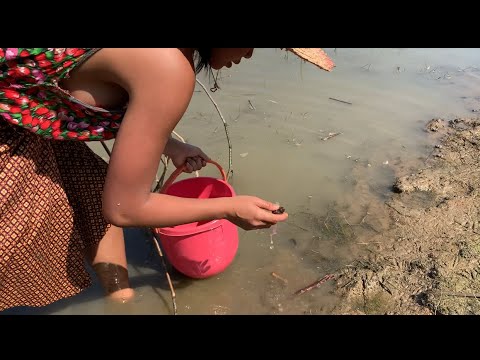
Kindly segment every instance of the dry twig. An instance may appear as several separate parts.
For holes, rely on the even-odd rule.
[[[162,264],[165,272],[170,289],[171,293],[173,306],[174,314],[174,315],[178,315],[177,314],[176,295],[175,292],[171,278],[168,271],[164,258],[163,254],[159,245],[159,242],[157,238],[159,236],[152,230],[151,230],[154,242],[158,253],[161,259]]]
[[[222,121],[224,126],[228,144],[229,152],[229,165],[227,174],[227,178],[229,178],[232,173],[233,175],[232,158],[232,147],[229,135],[228,129],[228,125],[221,112],[221,111],[216,103],[206,88],[200,80],[196,79],[196,82],[200,85],[211,101],[215,107]]]
[[[321,279],[311,284],[306,287],[299,290],[294,293],[294,295],[300,295],[312,290],[313,289],[317,288],[324,283],[329,280],[335,277],[335,274],[330,274],[326,275]]]
[[[473,298],[480,299],[480,294],[475,294],[457,293],[445,293],[442,295],[458,297]]]
[[[343,134],[339,132],[337,133],[328,133],[330,134],[326,137],[322,138],[323,141],[325,141],[337,136]]]
[[[352,103],[342,100],[330,97],[328,98],[331,100],[332,100],[343,103],[350,105],[352,105]]]
[[[281,281],[286,285],[288,284],[288,280],[282,277],[274,272],[272,272],[271,275],[275,278]]]
[[[111,156],[111,152],[109,148],[107,146],[104,141],[101,141],[101,144],[108,155],[110,158]]]
[[[164,165],[164,166],[161,177],[160,178],[157,182],[157,183],[153,191],[154,193],[159,192],[163,185],[163,184],[167,171],[169,159],[168,157],[163,157],[162,155],[161,160]]]

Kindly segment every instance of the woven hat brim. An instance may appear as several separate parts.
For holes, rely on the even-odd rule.
[[[286,48],[286,50],[293,53],[302,59],[313,64],[322,69],[327,71],[331,71],[335,66],[333,60],[320,48]]]

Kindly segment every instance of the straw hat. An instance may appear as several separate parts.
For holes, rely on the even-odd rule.
[[[326,71],[331,71],[335,66],[335,65],[331,58],[320,48],[286,48],[286,50],[293,53],[302,59],[311,63]]]

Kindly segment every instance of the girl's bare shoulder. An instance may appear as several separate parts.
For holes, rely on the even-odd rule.
[[[116,83],[129,91],[133,90],[132,88],[148,81],[172,78],[176,78],[181,81],[182,79],[194,81],[195,77],[193,58],[193,52],[187,49],[169,48],[104,48],[99,51],[81,66],[78,70],[78,75],[85,76],[94,76],[103,80]]]

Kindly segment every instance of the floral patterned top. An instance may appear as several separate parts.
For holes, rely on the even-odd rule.
[[[125,112],[125,108],[117,111],[108,110],[86,104],[74,98],[65,90],[60,88],[58,84],[63,78],[68,78],[71,71],[101,49],[93,48],[0,48],[0,121],[5,120],[12,124],[25,128],[47,139],[62,140],[77,140],[84,141],[107,140],[114,138]]]

